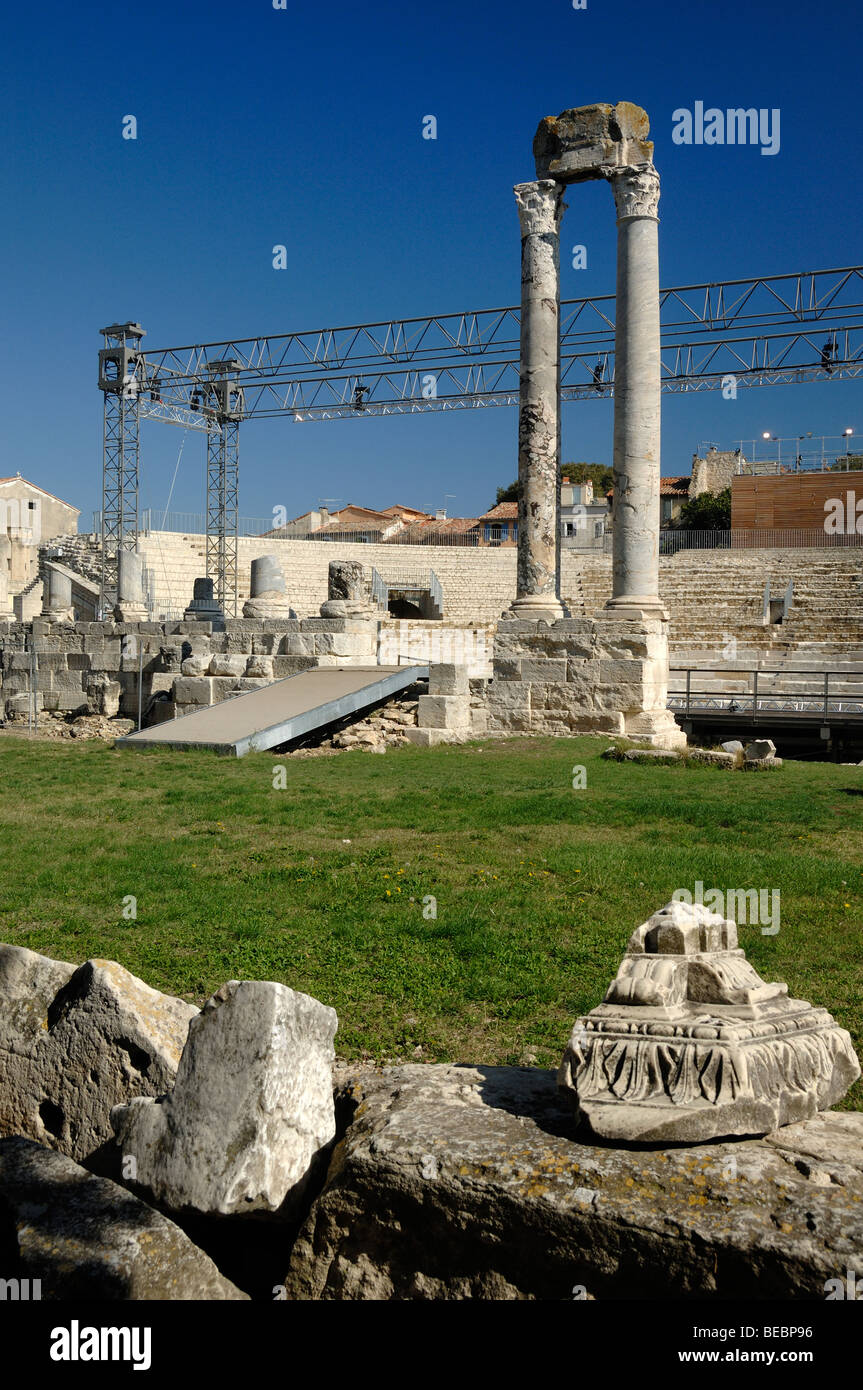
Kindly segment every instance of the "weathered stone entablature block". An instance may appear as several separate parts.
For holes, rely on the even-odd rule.
[[[559,1085],[572,1096],[580,1122],[591,1135],[622,1142],[698,1142],[737,1135],[760,1135],[808,1118],[838,1102],[861,1072],[849,1035],[825,1010],[788,997],[787,985],[763,981],[738,947],[736,925],[701,905],[672,901],[636,930],[602,1004],[577,1020],[559,1071]]]
[[[603,103],[567,109],[556,117],[547,117],[540,122],[534,140],[533,149],[538,179],[553,179],[563,185],[607,176],[605,170],[610,167],[636,165],[652,161],[654,145],[646,138],[649,132],[649,118],[643,109],[630,102],[620,102],[613,106]]]

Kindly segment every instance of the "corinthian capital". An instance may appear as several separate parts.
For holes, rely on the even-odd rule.
[[[562,202],[564,187],[550,178],[519,184],[514,186],[522,237],[532,235],[557,234],[566,204]]]
[[[660,192],[660,183],[658,173],[652,164],[610,169],[608,175],[614,195],[618,218],[631,217],[657,217]]]

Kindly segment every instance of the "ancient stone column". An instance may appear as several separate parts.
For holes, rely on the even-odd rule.
[[[328,599],[320,606],[321,617],[368,617],[377,616],[378,610],[371,598],[371,577],[364,565],[353,561],[333,561],[328,566]]]
[[[145,599],[142,556],[137,552],[121,549],[118,553],[118,597],[114,612],[116,620],[122,622],[145,621],[149,615]]]
[[[613,575],[612,596],[606,607],[622,614],[668,617],[659,597],[660,455],[661,382],[658,241],[659,176],[651,163],[608,170],[618,215],[614,403],[614,444]]]
[[[47,564],[43,584],[43,614],[49,621],[59,623],[74,623],[75,618],[72,600],[72,581],[70,575],[52,566]]]
[[[268,619],[273,618],[290,618],[294,615],[287,598],[285,580],[278,557],[273,553],[251,560],[250,597],[243,606],[243,617],[248,618]]]
[[[558,554],[557,489],[559,455],[559,227],[564,209],[562,185],[551,179],[542,179],[514,186],[522,235],[522,280],[518,456],[520,492],[517,555],[517,595],[508,613],[517,618],[541,618],[552,621],[565,615],[557,591]]]
[[[214,580],[208,576],[194,579],[193,598],[184,612],[184,621],[201,621],[211,622],[215,630],[224,628],[224,613],[214,597]]]

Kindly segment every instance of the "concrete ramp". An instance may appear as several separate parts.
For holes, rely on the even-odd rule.
[[[201,748],[239,757],[250,751],[263,751],[306,734],[391,697],[428,674],[428,666],[335,667],[316,667],[253,691],[233,696],[215,705],[151,727],[117,740],[116,747],[139,749],[160,746],[182,749]]]

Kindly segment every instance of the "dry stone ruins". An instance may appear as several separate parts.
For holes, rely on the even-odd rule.
[[[442,620],[419,638],[432,672],[428,695],[420,700],[414,742],[429,744],[483,734],[601,732],[629,736],[662,747],[682,747],[687,740],[667,708],[669,619],[659,595],[660,376],[659,343],[658,218],[659,185],[645,112],[626,102],[573,109],[541,123],[534,142],[537,179],[514,187],[522,238],[521,381],[519,411],[519,518],[516,595],[509,608],[482,632]],[[70,583],[61,568],[50,569],[45,611],[27,635],[21,625],[9,625],[3,639],[3,698],[8,718],[28,717],[34,702],[46,712],[83,711],[134,716],[140,702],[150,723],[194,711],[314,666],[370,666],[387,661],[387,639],[368,566],[354,559],[330,561],[327,596],[316,616],[297,618],[276,552],[253,558],[250,592],[241,620],[224,616],[213,598],[212,580],[199,577],[181,622],[143,621],[142,556],[122,555],[113,622],[70,623]],[[617,212],[616,385],[614,399],[614,537],[612,593],[601,612],[571,614],[562,602],[558,504],[560,449],[559,232],[566,190],[596,178],[610,182]]]
[[[732,921],[673,902],[636,929],[604,1000],[577,1020],[557,1075],[536,1068],[438,1065],[334,1068],[335,1010],[278,982],[228,980],[200,1009],[154,990],[112,961],[58,962],[13,945],[0,946],[0,1227],[17,1277],[40,1280],[45,1298],[271,1300],[274,1286],[290,1299],[468,1298],[525,1299],[626,1298],[660,1286],[664,1297],[815,1298],[863,1245],[863,1115],[830,1112],[861,1072],[848,1035],[825,1011],[761,979],[739,948]],[[541,122],[534,144],[537,179],[514,188],[523,243],[519,475],[522,485],[515,599],[489,625],[480,670],[441,637],[407,737],[423,746],[484,734],[593,732],[631,736],[663,750],[686,745],[667,708],[669,618],[659,588],[660,369],[657,259],[659,182],[645,112],[627,102],[573,109]],[[43,616],[3,631],[3,699],[9,718],[24,718],[37,694],[41,711],[132,712],[140,699],[151,721],[169,721],[314,668],[381,665],[381,616],[369,565],[337,554],[318,613],[298,617],[277,552],[254,556],[249,597],[239,620],[220,611],[210,578],[198,575],[182,620],[147,620],[141,555],[121,555],[114,617],[104,622],[73,622],[71,583],[61,563],[49,570]],[[597,178],[610,182],[617,213],[617,374],[614,402],[614,542],[612,592],[604,606],[573,614],[561,594],[557,492],[560,460],[559,235],[566,191]],[[766,746],[742,761],[775,763]]]
[[[826,1281],[852,1264],[863,1239],[863,1115],[828,1111],[861,1071],[846,1034],[825,1013],[760,980],[733,943],[733,925],[674,903],[637,929],[606,1002],[577,1022],[558,1076],[534,1067],[333,1064],[334,1010],[279,983],[229,981],[199,1010],[153,990],[112,962],[90,961],[78,968],[11,946],[0,946],[0,1230],[14,1232],[14,1276],[41,1282],[42,1298],[155,1299],[289,1299],[571,1299],[641,1297],[658,1287],[664,1297],[823,1298]],[[577,1096],[578,1126],[567,1097]]]

